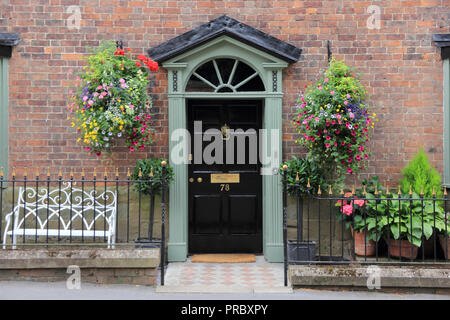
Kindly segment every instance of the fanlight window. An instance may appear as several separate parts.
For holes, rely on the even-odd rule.
[[[214,59],[200,66],[192,75],[187,85],[186,90],[188,92],[211,92],[224,93],[260,91],[265,91],[264,85],[258,73],[252,68],[244,62],[234,59],[222,58],[224,59]]]

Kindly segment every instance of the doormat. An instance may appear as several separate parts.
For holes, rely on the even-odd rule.
[[[252,263],[256,262],[255,254],[195,254],[192,258],[192,263]]]

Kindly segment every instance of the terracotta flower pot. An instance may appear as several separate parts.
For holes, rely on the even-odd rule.
[[[446,238],[444,235],[439,235],[439,238],[442,250],[444,251],[445,259],[448,260],[449,260],[450,254],[450,236]]]
[[[355,231],[351,228],[352,233],[354,241],[355,253],[356,255],[361,256],[374,256],[376,252],[376,242],[372,240],[370,240],[366,242],[365,235],[366,231],[362,232]]]
[[[420,248],[414,245],[413,246],[412,255],[411,252],[411,244],[409,241],[405,240],[398,240],[390,239],[388,243],[389,247],[389,253],[391,257],[395,257],[399,258],[400,256],[400,247],[401,249],[401,257],[407,259],[416,259],[418,254],[418,249]]]

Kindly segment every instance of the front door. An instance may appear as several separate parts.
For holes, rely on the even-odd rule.
[[[188,100],[188,127],[191,134],[191,162],[189,169],[189,253],[262,253],[262,178],[260,174],[259,148],[258,133],[262,123],[262,102],[250,100],[246,101],[238,100]]]

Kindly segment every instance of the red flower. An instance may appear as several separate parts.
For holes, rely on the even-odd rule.
[[[119,55],[124,56],[125,55],[125,51],[121,49],[117,49],[114,54],[115,55]]]
[[[141,67],[141,63],[137,62],[136,61],[136,66]]]

